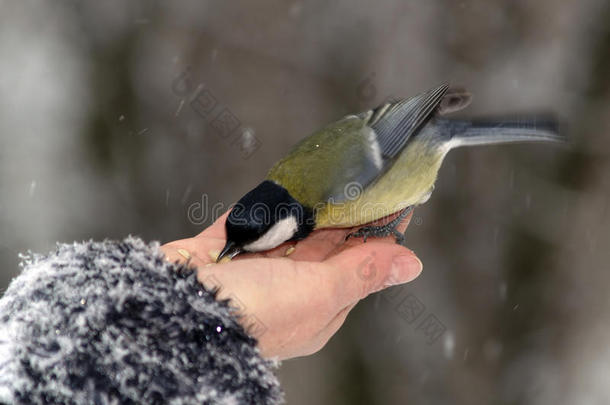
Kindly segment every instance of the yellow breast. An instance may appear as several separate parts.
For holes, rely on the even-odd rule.
[[[399,211],[411,205],[416,205],[429,193],[435,182],[437,174],[445,154],[443,150],[433,147],[429,148],[427,142],[414,139],[406,147],[389,170],[373,183],[362,189],[361,185],[354,183],[347,185],[345,191],[348,198],[339,204],[331,201],[316,208],[316,228],[343,227],[357,226],[371,222]]]

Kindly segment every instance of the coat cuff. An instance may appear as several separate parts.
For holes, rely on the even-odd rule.
[[[181,264],[166,262],[157,242],[148,244],[137,238],[129,237],[121,241],[88,242],[58,245],[55,251],[45,256],[30,254],[22,257],[23,274],[14,279],[0,301],[0,402],[37,404],[48,403],[174,403],[228,403],[277,404],[283,401],[278,382],[273,373],[274,363],[260,357],[254,338],[248,335],[232,314],[227,302],[216,300],[215,292],[208,290],[197,281],[195,272]]]

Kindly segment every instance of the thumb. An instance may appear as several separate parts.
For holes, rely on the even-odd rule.
[[[370,242],[347,249],[325,262],[334,268],[332,282],[337,283],[336,291],[340,292],[342,304],[349,305],[354,303],[372,293],[393,285],[405,283],[413,280],[421,273],[423,265],[413,252],[399,245],[381,242]]]

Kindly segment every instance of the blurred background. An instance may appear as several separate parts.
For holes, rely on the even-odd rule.
[[[268,168],[304,135],[348,113],[367,109],[390,97],[410,96],[446,81],[467,87],[476,96],[466,115],[555,111],[563,120],[572,148],[537,145],[516,145],[456,150],[447,157],[431,201],[416,210],[406,240],[424,262],[424,273],[413,282],[370,297],[353,310],[340,332],[316,355],[284,362],[279,373],[289,404],[573,404],[606,404],[610,395],[610,301],[607,297],[610,226],[609,198],[610,184],[610,2],[601,0],[563,1],[542,0],[392,1],[244,1],[80,2],[0,1],[0,292],[18,272],[19,251],[47,252],[58,242],[123,237],[131,233],[149,240],[167,241],[194,235],[264,177]]]

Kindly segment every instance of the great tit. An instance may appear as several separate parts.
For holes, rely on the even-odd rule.
[[[438,171],[445,156],[451,149],[464,146],[529,141],[561,141],[554,121],[533,117],[516,120],[458,120],[445,118],[445,114],[465,108],[470,103],[471,95],[464,90],[450,88],[446,83],[411,98],[385,103],[378,107],[359,114],[349,115],[301,140],[288,154],[271,168],[265,180],[245,195],[233,206],[225,224],[227,241],[217,260],[227,256],[231,258],[242,252],[255,252],[269,250],[285,242],[303,239],[316,229],[335,227],[340,228],[360,226],[398,212],[402,212],[395,220],[382,227],[364,227],[353,235],[362,237],[395,234],[398,242],[403,238],[394,228],[411,208],[427,201],[433,190]]]

